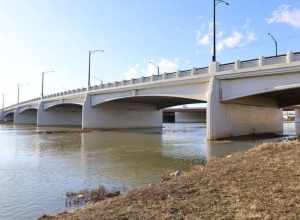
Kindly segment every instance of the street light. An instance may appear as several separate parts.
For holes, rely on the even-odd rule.
[[[275,53],[277,57],[278,55],[278,43],[275,37],[270,33],[267,34],[272,38],[273,42],[274,40],[275,48]]]
[[[101,52],[104,53],[104,50],[89,50],[89,59],[88,74],[88,89],[92,88],[91,87],[91,55],[97,52]]]
[[[155,63],[151,61],[147,62],[153,65],[157,68],[157,75],[160,75],[160,69],[159,65],[158,65]]]
[[[17,86],[17,102],[19,105],[20,99],[20,87],[24,85],[28,85],[28,83],[24,84],[22,84],[18,83]]]
[[[2,112],[4,112],[5,100],[5,94],[3,92],[2,97]]]
[[[222,0],[214,0],[213,15],[214,19],[213,17],[213,54],[212,61],[215,62],[216,62],[216,9],[217,5],[222,3],[226,5],[227,6],[231,5],[226,1]]]
[[[56,72],[53,70],[49,70],[51,71],[46,71],[42,72],[42,81],[41,86],[42,84],[41,91],[41,99],[45,98],[44,97],[44,77],[45,73]]]
[[[20,85],[18,82],[17,87],[17,103],[19,104],[20,90]]]

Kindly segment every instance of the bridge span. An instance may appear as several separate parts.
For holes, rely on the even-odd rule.
[[[208,67],[168,73],[98,85],[88,89],[80,89],[58,93],[27,101],[4,108],[1,117],[5,121],[12,121],[16,124],[37,124],[37,126],[80,126],[84,129],[97,128],[103,129],[126,128],[149,128],[162,126],[162,110],[173,106],[196,103],[207,103],[207,138],[211,140],[243,135],[266,133],[283,133],[282,108],[300,104],[300,53],[290,53],[274,57],[261,57],[257,59],[242,61],[238,60],[232,63],[225,64],[211,63]]]

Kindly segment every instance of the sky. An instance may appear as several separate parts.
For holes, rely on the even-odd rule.
[[[92,49],[102,49],[105,53],[97,53],[92,55],[92,84],[117,81],[147,75],[155,74],[156,69],[149,61],[159,64],[161,72],[168,72],[206,66],[211,62],[212,32],[212,0],[71,0],[0,0],[0,93],[5,95],[5,105],[15,104],[17,100],[17,84],[20,83],[20,101],[41,96],[41,72],[52,70],[56,71],[45,74],[45,94],[83,87],[87,87],[88,59],[88,51]],[[217,9],[217,62],[225,63],[240,59],[249,59],[261,56],[270,56],[275,54],[274,43],[266,33],[271,32],[278,41],[279,53],[285,53],[289,51],[300,51],[300,0],[270,0],[266,1],[256,0],[249,1],[229,0],[230,6],[220,4]]]

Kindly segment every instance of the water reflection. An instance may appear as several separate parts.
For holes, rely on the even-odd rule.
[[[167,170],[186,169],[190,167],[192,160],[224,155],[240,150],[245,150],[263,141],[261,140],[214,142],[205,141],[206,133],[206,128],[204,124],[165,124],[163,130],[95,131],[82,134],[79,129],[53,128],[38,128],[27,126],[16,126],[10,125],[0,126],[0,219],[10,220],[21,219],[34,219],[43,214],[63,211],[65,207],[65,193],[69,191],[76,191],[94,188],[100,184],[112,189],[128,188],[140,186],[147,183],[159,181],[161,173]],[[286,124],[285,129],[286,133],[293,135],[294,129],[293,124]]]
[[[112,132],[91,132],[82,134],[81,162],[83,167],[86,169],[91,169],[93,172],[86,172],[92,176],[99,175],[111,178],[116,181],[124,183],[130,187],[134,187],[151,182],[151,180],[158,180],[162,171],[166,170],[182,168],[186,168],[188,163],[184,161],[177,160],[176,158],[172,157],[172,153],[168,153],[165,149],[164,138],[162,138],[161,132],[147,132],[143,133],[135,131],[125,132]]]

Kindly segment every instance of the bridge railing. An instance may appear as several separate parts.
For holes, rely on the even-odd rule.
[[[234,70],[235,63],[229,63],[227,64],[220,64],[218,70],[220,72],[225,71]]]
[[[10,111],[12,109],[16,108],[17,106],[21,106],[29,103],[41,100],[41,99],[39,96],[38,98],[34,98],[29,100],[23,101],[9,106],[5,107],[3,111]]]
[[[253,68],[263,66],[274,65],[283,64],[291,62],[300,61],[300,52],[294,53],[289,52],[291,53],[279,55],[277,56],[261,57],[258,59],[252,59],[243,61],[239,61],[239,60],[234,63],[218,64],[217,68],[217,72],[230,71],[237,69],[242,69]]]
[[[241,69],[250,68],[257,67],[259,64],[259,59],[252,59],[250,60],[241,61],[240,63],[240,67]]]
[[[297,52],[293,54],[293,58],[292,61],[300,61],[300,52]]]
[[[202,67],[200,68],[195,68],[195,70],[194,75],[203,74],[207,74],[209,72],[209,68],[207,67]]]
[[[265,57],[264,60],[263,64],[266,65],[271,65],[285,63],[286,61],[286,55],[279,55],[281,56],[277,56]]]

